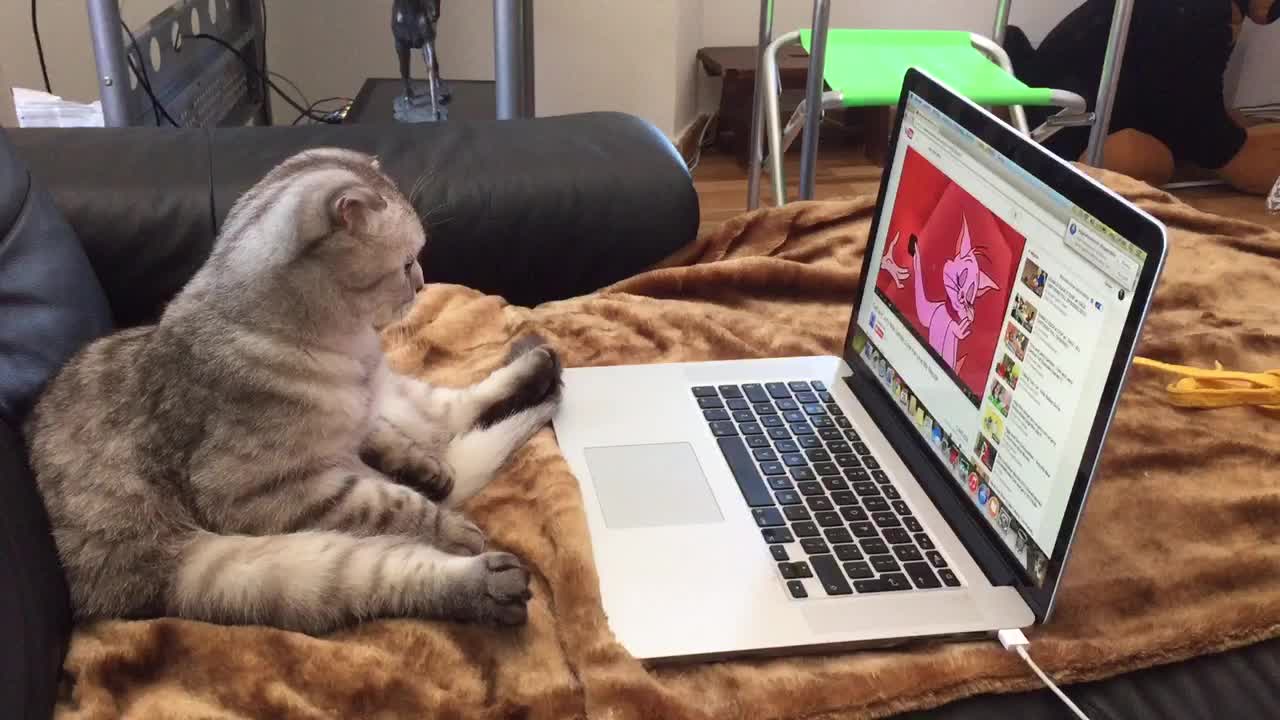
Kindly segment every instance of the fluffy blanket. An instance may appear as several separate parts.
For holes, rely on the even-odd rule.
[[[926,644],[908,649],[646,669],[615,644],[602,611],[581,498],[549,428],[538,435],[492,486],[471,501],[468,511],[497,544],[524,557],[536,574],[529,625],[515,630],[409,620],[379,621],[320,638],[256,627],[226,627],[174,620],[100,623],[78,629],[66,661],[66,688],[58,709],[60,718],[686,718],[875,717],[937,705],[972,694],[1031,689],[1038,683],[1019,661],[992,642]],[[1121,405],[1054,620],[1034,633],[1034,653],[1045,668],[1067,684],[1248,644],[1280,634],[1280,417],[1257,409],[1179,410],[1166,402],[1167,377],[1139,368]],[[560,348],[567,366],[839,353],[874,201],[864,199],[804,204],[743,215],[709,232],[659,267],[587,297],[523,309],[457,286],[431,287],[404,323],[387,333],[388,350],[397,366],[446,383],[469,383],[499,363],[513,337],[536,330]],[[1146,186],[1109,174],[1104,179],[1171,226],[1172,253],[1140,353],[1169,362],[1257,370],[1280,366],[1280,305],[1280,236],[1251,225],[1197,212]]]

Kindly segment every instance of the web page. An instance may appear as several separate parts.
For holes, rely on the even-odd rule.
[[[854,348],[864,359],[1037,584],[1043,582],[1048,558],[1053,552],[1145,256],[1140,250],[914,95],[908,101],[878,231],[872,243],[874,281],[868,278],[853,340]]]

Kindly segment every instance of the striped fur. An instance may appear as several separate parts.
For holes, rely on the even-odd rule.
[[[399,318],[423,284],[417,258],[426,239],[414,210],[368,155],[321,148],[301,153],[274,169],[235,204],[207,262],[152,326],[126,330],[96,341],[77,354],[47,387],[26,426],[33,468],[49,514],[78,618],[176,616],[228,623],[263,623],[317,634],[364,618],[407,615],[505,623],[524,621],[529,575],[510,554],[486,551],[482,531],[449,507],[481,490],[510,455],[550,419],[558,402],[558,361],[549,347],[534,341],[488,378],[471,388],[441,388],[393,372],[382,355],[378,331]]]

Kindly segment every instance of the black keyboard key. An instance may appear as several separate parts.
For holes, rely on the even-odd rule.
[[[711,386],[700,386],[692,388],[693,395],[698,398],[707,397],[717,397],[717,392],[715,388]]]
[[[895,514],[887,512],[872,512],[871,516],[874,523],[880,528],[897,527],[901,527],[901,522]],[[870,507],[865,502],[863,507]]]
[[[844,479],[837,474],[837,475],[823,477],[821,481],[826,488],[830,491],[848,490],[848,486]]]
[[[792,524],[791,528],[795,535],[800,538],[809,537],[815,537],[820,535],[819,530],[814,523],[807,521],[803,521]]]
[[[851,453],[851,449],[847,442],[840,440],[828,442],[827,449],[832,455],[843,455]],[[827,428],[822,431],[825,432],[832,429]]]
[[[735,425],[730,421],[719,421],[708,423],[713,435],[719,437],[736,436],[738,433]]]
[[[753,403],[767,403],[769,398],[763,387],[758,384],[748,384],[741,387],[748,400]]]
[[[726,401],[726,405],[730,411],[742,411],[750,409],[750,404],[746,399],[740,398],[733,398]]]
[[[840,408],[837,404],[833,403],[828,403],[826,406],[828,413],[833,416],[840,417],[844,415],[843,411]]]
[[[790,469],[790,473],[793,479],[797,481],[812,481],[816,479],[816,476],[810,468],[802,466],[800,467],[794,467]]]
[[[887,591],[889,588],[879,579],[866,579],[862,580],[854,580],[854,589],[860,594],[867,594]]]
[[[745,499],[750,507],[765,507],[773,505],[773,497],[757,470],[747,448],[739,437],[720,437],[717,442]]]
[[[808,563],[803,561],[797,561],[792,564],[800,578],[809,578],[814,576]]]
[[[938,572],[938,576],[945,585],[949,587],[956,587],[960,586],[960,582],[952,570],[948,569],[940,569]]]
[[[766,402],[755,404],[752,408],[756,414],[760,416],[777,415],[777,411],[771,403]]]
[[[787,383],[790,390],[794,392],[806,392],[810,390],[810,387],[808,383],[804,381],[792,381]]]
[[[877,496],[873,496],[869,497],[863,498],[862,502],[864,507],[873,512],[889,512],[889,507],[888,502],[881,497]]]
[[[787,428],[782,426],[776,427],[769,427],[766,434],[773,440],[780,440],[789,439],[791,435]]]
[[[856,456],[849,454],[840,454],[835,456],[835,462],[841,467],[847,469],[861,469],[861,463]]]
[[[864,497],[878,495],[879,491],[878,487],[873,483],[866,481],[862,482],[854,482],[851,486],[854,492],[860,496]]]
[[[804,423],[807,417],[801,411],[795,410],[797,411],[787,411],[783,413],[784,420],[788,423]]]
[[[911,515],[911,510],[908,504],[902,500],[893,500],[890,504],[895,512],[902,516],[907,516]]]
[[[844,569],[849,578],[856,580],[873,579],[875,575],[871,567],[867,562],[857,561],[853,561],[842,564]]]
[[[891,500],[897,500],[901,498],[900,493],[891,485],[883,487],[883,493],[885,497]]]
[[[798,411],[800,408],[799,404],[795,401],[789,398],[785,398],[783,399],[779,399],[776,404],[780,411]]]
[[[839,490],[831,492],[830,496],[833,502],[839,506],[851,506],[857,504],[857,499],[853,492],[849,490]]]
[[[878,462],[874,457],[868,456],[864,456],[862,460],[864,467],[874,470],[880,468],[880,464]]]
[[[697,402],[702,409],[716,408],[723,408],[725,403],[717,397],[711,396],[713,397],[700,397]]]
[[[868,447],[863,443],[861,442],[853,442],[852,446],[855,452],[860,455],[869,455],[870,451]]]
[[[871,558],[871,565],[876,571],[881,573],[892,572],[896,572],[900,569],[897,561],[890,555],[876,555]]]
[[[840,416],[835,418],[835,423],[839,428],[846,429],[846,435],[851,440],[858,438],[857,434],[849,429],[852,427],[851,422],[846,416]]]
[[[942,584],[933,570],[927,562],[905,562],[902,567],[915,586],[921,589],[933,589],[941,587]]]
[[[786,583],[789,592],[793,598],[800,599],[807,598],[808,594],[803,582],[796,580],[790,580]]]
[[[736,385],[722,385],[718,387],[719,393],[722,397],[727,399],[734,398],[742,398],[743,396],[742,392]]]
[[[777,564],[780,573],[784,579],[797,579],[805,576],[801,574],[799,566],[803,564],[799,562],[782,562]],[[806,571],[809,566],[805,565]]]
[[[805,538],[801,540],[801,547],[806,553],[811,555],[818,554],[824,554],[830,552],[826,543],[820,538]]]
[[[707,421],[726,421],[730,419],[730,415],[726,410],[720,409],[709,409],[703,411],[704,417]]]
[[[775,507],[769,507],[765,508],[756,508],[752,510],[753,517],[759,527],[776,527],[785,526],[786,523],[781,512]]]
[[[790,490],[794,489],[794,486],[790,480],[784,476],[775,475],[767,476],[767,481],[771,489],[776,491],[785,490]]]
[[[921,561],[923,557],[918,549],[913,545],[898,545],[893,548],[894,555],[900,560],[904,562],[913,561]]]
[[[845,428],[844,435],[851,442],[859,442],[861,439],[857,432],[848,428],[846,423],[838,423],[841,428]]]
[[[781,417],[775,414],[776,415],[764,415],[760,417],[759,422],[764,428],[782,428],[785,424]]]
[[[792,433],[798,436],[814,435],[814,428],[806,424],[793,424],[789,426]]]
[[[807,466],[807,463],[802,454],[796,453],[782,454],[782,462],[789,467]]]
[[[811,462],[819,462],[830,461],[830,455],[824,450],[820,448],[807,450],[804,453]]]
[[[875,482],[882,485],[891,483],[886,473],[882,470],[876,469],[871,472],[871,475]]]
[[[778,462],[765,462],[761,464],[761,470],[764,474],[770,476],[785,474],[785,468]]]
[[[764,430],[759,423],[752,422],[739,424],[739,431],[744,435],[760,435],[764,433]]]
[[[821,440],[814,435],[810,434],[799,438],[798,442],[803,449],[818,449],[822,447]]]
[[[885,540],[892,545],[902,545],[907,544],[909,547],[912,540],[910,534],[904,529],[900,527],[892,527],[884,530],[882,534]]]
[[[816,428],[820,428],[831,427],[833,424],[833,420],[828,416],[825,415],[821,416],[815,416],[811,418],[812,425]]]
[[[827,540],[833,544],[838,544],[853,543],[853,538],[849,531],[842,527],[836,527],[824,530]]]
[[[818,578],[829,595],[847,595],[854,592],[844,577],[840,567],[834,557],[830,555],[813,555],[809,560]]]
[[[733,412],[732,417],[734,421],[740,423],[755,422],[755,415],[747,409]],[[728,419],[726,418],[707,418],[710,419]],[[707,412],[713,412],[711,411],[704,411]]]
[[[824,490],[819,482],[810,480],[797,483],[797,487],[803,496],[818,496],[826,494]]]
[[[820,430],[818,434],[821,439],[830,443],[842,441],[843,437],[838,429],[834,428],[824,428]]]
[[[936,568],[947,568],[947,563],[941,553],[935,550],[929,550],[925,555],[929,562]]]
[[[785,384],[776,382],[765,384],[765,389],[771,397],[776,399],[785,398],[789,398],[791,395]]]
[[[806,391],[800,391],[796,393],[795,397],[797,401],[803,404],[812,404],[818,402],[817,396],[814,393]]]
[[[799,494],[793,490],[787,489],[776,493],[777,502],[781,505],[796,505],[801,503],[801,498]]]
[[[863,556],[860,550],[856,545],[849,544],[834,545],[834,551],[838,559],[842,561],[849,561],[860,560]]]
[[[936,547],[929,536],[925,533],[919,533],[914,536],[917,546],[924,550],[934,550]]]
[[[792,453],[799,452],[800,449],[794,440],[788,439],[779,441],[775,444],[775,448],[778,452],[787,453]]]
[[[814,518],[818,525],[823,528],[840,527],[843,529],[843,522],[839,514],[834,511],[821,511],[815,513]]]
[[[751,448],[756,448],[769,447],[770,445],[768,439],[762,436],[750,436],[746,438],[746,444]]]
[[[851,482],[864,481],[870,478],[866,470],[859,468],[845,469],[845,477]]]
[[[809,403],[802,406],[803,411],[808,415],[815,416],[826,415],[826,410],[823,405],[816,403]]]
[[[790,530],[784,526],[777,528],[766,528],[761,530],[764,541],[771,544],[784,543],[791,543],[795,540]]]
[[[759,448],[752,451],[752,454],[755,459],[762,462],[769,461],[777,461],[778,457],[772,448]]]
[[[883,541],[877,538],[859,540],[859,544],[863,552],[868,555],[877,555],[889,553],[888,547]]]
[[[868,521],[868,516],[865,510],[860,507],[853,506],[851,507],[842,507],[840,511],[843,518],[848,522],[853,523],[857,522],[859,523]]]
[[[814,470],[821,476],[835,476],[843,481],[840,477],[840,471],[837,466],[830,462],[815,462],[813,466]]]
[[[783,513],[788,520],[795,521],[808,521],[812,519],[808,510],[803,505],[789,505],[783,509]]]
[[[785,546],[781,545],[770,545],[769,547],[772,557],[777,561],[784,562],[789,560],[789,555]]]
[[[811,387],[816,391],[826,391],[826,387],[824,383],[820,381],[811,381]]]
[[[821,495],[804,498],[806,503],[814,512],[823,511],[830,511],[834,510],[834,506],[828,497]]]
[[[889,591],[899,591],[911,589],[911,585],[906,576],[900,573],[893,573],[883,575],[879,578]]]
[[[915,533],[923,532],[923,528],[919,521],[914,517],[911,516],[903,518],[904,525],[908,531]]]
[[[878,533],[873,524],[868,521],[861,521],[857,522],[852,522],[849,527],[853,535],[859,538],[874,538],[878,540]]]
[[[818,389],[818,396],[820,401],[824,403],[834,403],[834,399],[830,392],[824,390]]]

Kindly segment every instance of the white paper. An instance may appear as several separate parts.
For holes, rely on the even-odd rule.
[[[19,127],[104,127],[104,121],[100,100],[89,103],[80,103],[66,100],[59,96],[37,90],[15,87],[12,91],[15,109]]]

